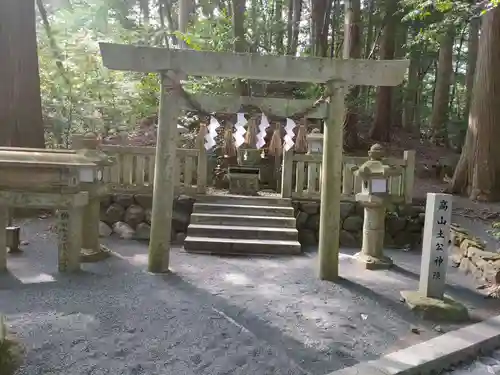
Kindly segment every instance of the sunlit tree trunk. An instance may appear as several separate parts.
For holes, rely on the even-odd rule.
[[[232,22],[234,42],[234,52],[246,52],[246,46],[244,20],[246,8],[245,0],[232,0]],[[240,95],[249,95],[249,89],[247,84],[242,80],[238,80],[237,85],[238,91]]]
[[[477,59],[478,55],[479,35],[479,30],[481,23],[481,18],[475,18],[471,20],[469,27],[468,44],[467,50],[468,56],[468,60],[466,76],[466,96],[463,117],[467,118],[469,113],[475,72]]]
[[[500,131],[500,6],[489,11],[483,16],[479,44],[478,57],[472,95],[467,134],[461,157],[454,174],[451,188],[452,192],[469,194],[470,198],[484,201],[500,199]]]
[[[302,0],[293,0],[293,17],[292,21],[293,27],[292,39],[289,45],[288,55],[296,55],[298,48],[298,41],[300,29],[300,24],[302,12]]]
[[[344,39],[344,50],[343,54],[346,59],[352,58],[359,59],[361,55],[361,19],[360,0],[345,0],[345,16]],[[359,145],[357,126],[359,115],[359,107],[358,102],[360,87],[356,86],[350,88],[347,97],[347,103],[346,116],[344,121],[345,145],[345,149],[356,149]]]
[[[36,32],[35,23],[35,1],[3,0],[0,3],[0,144],[4,146],[31,147],[40,148],[45,147],[41,104]]]
[[[442,35],[440,42],[440,47],[437,71],[432,113],[430,121],[433,142],[437,144],[447,144],[447,126],[449,107],[450,89],[453,72],[453,45],[455,37],[454,26]]]
[[[390,131],[393,88],[391,87],[381,86],[377,88],[377,93],[375,114],[375,118],[370,131],[370,137],[375,140],[387,142],[390,141]],[[385,26],[382,37],[380,48],[380,59],[385,60],[391,60],[394,58],[395,48],[395,35],[397,20],[397,16],[395,15],[398,5],[398,0],[386,0],[386,12],[384,20]]]

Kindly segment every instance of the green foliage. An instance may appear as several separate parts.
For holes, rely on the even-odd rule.
[[[492,229],[488,231],[488,233],[498,240],[500,240],[500,222],[494,222],[492,225]]]
[[[72,2],[72,9],[62,8],[53,11],[50,15],[51,36],[59,49],[55,52],[51,46],[50,39],[40,22],[38,31],[39,41],[39,58],[43,113],[48,133],[48,142],[51,147],[67,146],[69,135],[74,132],[96,131],[105,135],[121,126],[133,127],[142,118],[157,112],[159,86],[157,74],[141,74],[130,72],[111,71],[103,67],[97,43],[101,41],[129,44],[161,44],[164,35],[171,36],[158,26],[147,28],[140,26],[128,28],[134,20],[125,22],[123,16],[112,1],[100,0],[78,0]],[[222,16],[211,20],[207,19],[196,22],[186,35],[176,34],[176,36],[185,40],[189,47],[198,50],[224,51],[232,49],[231,22],[227,17]],[[227,88],[221,80],[203,78],[190,81],[189,89],[193,91],[220,91]],[[55,55],[59,56],[64,69],[62,73],[56,65]]]

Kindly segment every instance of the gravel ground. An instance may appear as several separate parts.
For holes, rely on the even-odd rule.
[[[271,259],[225,258],[191,255],[173,248],[171,257],[172,273],[164,276],[153,276],[146,273],[147,245],[110,238],[105,243],[118,254],[102,263],[85,265],[82,274],[67,276],[57,274],[54,235],[47,230],[51,220],[33,220],[24,226],[23,238],[29,241],[23,256],[9,257],[10,276],[0,276],[0,311],[6,315],[8,325],[27,348],[26,363],[18,375],[117,374],[246,374],[251,375],[288,374],[323,374],[439,335],[433,325],[417,320],[399,301],[399,290],[416,288],[419,256],[413,253],[395,252],[391,253],[399,267],[391,271],[360,272],[346,250],[341,260],[342,281],[335,284],[318,281],[315,274],[316,255],[313,251],[300,257]],[[450,268],[450,294],[466,303],[477,320],[494,315],[500,306],[498,300],[486,300],[477,293],[469,279]],[[446,331],[457,327],[442,325],[439,330]]]

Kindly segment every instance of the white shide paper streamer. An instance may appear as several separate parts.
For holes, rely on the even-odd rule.
[[[257,149],[261,149],[265,144],[265,139],[266,133],[267,135],[266,129],[270,127],[270,125],[267,117],[264,113],[261,116],[261,122],[258,128],[259,128],[260,132],[257,135],[257,143],[256,145]]]
[[[296,126],[296,124],[292,119],[288,118],[287,117],[286,122],[285,131],[286,133],[284,137],[284,147],[285,151],[289,151],[294,145],[294,143],[293,139],[295,135],[294,130]]]
[[[207,134],[205,136],[205,150],[209,150],[216,145],[215,138],[217,135],[216,129],[220,127],[220,124],[216,118],[212,116],[210,119],[210,123],[207,128],[208,130]]]
[[[233,137],[235,141],[235,145],[237,149],[238,148],[245,142],[244,136],[246,132],[245,127],[248,121],[246,119],[243,113],[237,113],[237,121],[235,125],[234,126],[235,130],[233,134]]]

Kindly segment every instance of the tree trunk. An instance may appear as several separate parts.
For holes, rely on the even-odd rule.
[[[4,146],[27,147],[41,148],[45,147],[40,91],[40,80],[39,75],[35,21],[35,5],[33,1],[3,0],[0,5],[0,145]]]
[[[285,27],[283,21],[283,0],[276,0],[275,7],[275,22],[274,24],[276,28],[275,35],[274,34],[275,40],[275,44],[276,52],[280,55],[284,54],[284,41]]]
[[[472,92],[474,81],[474,75],[476,68],[476,64],[478,55],[479,35],[479,30],[481,23],[481,18],[473,18],[470,23],[469,27],[468,44],[468,60],[466,76],[466,94],[464,110],[463,115],[464,118],[468,118],[471,100]]]
[[[294,0],[288,0],[287,22],[287,50],[286,48],[287,53],[291,50],[291,46],[293,38],[293,19],[294,9],[293,11],[294,4]]]
[[[311,46],[312,48],[312,55],[322,57],[326,57],[326,50],[328,43],[328,30],[330,22],[329,21],[329,14],[331,10],[331,6],[328,6],[328,0],[314,0],[311,5],[311,19],[312,25],[311,29],[312,35],[311,34],[312,40]]]
[[[298,48],[298,41],[300,29],[300,25],[302,10],[302,0],[294,0],[293,9],[293,21],[292,19],[293,27],[293,38],[290,44],[290,49],[288,52],[289,55],[296,55]]]
[[[246,52],[246,41],[245,37],[244,16],[246,11],[246,7],[245,0],[232,0],[232,22],[234,42],[234,52]],[[249,86],[242,80],[237,80],[237,89],[239,94],[243,96],[249,95]]]
[[[359,59],[361,55],[361,40],[361,17],[360,0],[345,0],[345,16],[344,39],[344,50],[343,54],[345,59]],[[345,135],[344,148],[347,150],[352,150],[359,147],[359,140],[357,126],[359,115],[358,100],[360,89],[359,85],[350,88],[347,97],[347,101],[346,116],[344,122],[344,129]]]
[[[500,69],[497,69],[500,65],[500,6],[489,11],[483,16],[479,44],[478,57],[474,82],[466,140],[461,156],[453,177],[451,190],[468,194],[471,199],[486,201],[500,198],[500,149],[498,145],[500,141]]]
[[[180,33],[185,34],[187,33],[188,28],[190,20],[191,12],[193,7],[192,0],[179,0],[178,24]],[[184,40],[179,40],[179,48],[188,48]]]
[[[437,71],[436,76],[436,83],[433,102],[433,108],[430,121],[431,133],[432,141],[436,144],[447,145],[447,126],[449,106],[450,88],[453,72],[453,47],[455,36],[454,27],[451,28],[441,37]]]
[[[403,104],[404,92],[403,90],[404,82],[399,85],[393,88],[393,94],[392,98],[393,100],[392,107],[391,122],[391,126],[395,128],[401,128],[403,123]],[[408,28],[408,24],[399,23],[398,19],[397,34],[395,48],[395,59],[404,59],[406,54],[406,50],[405,46],[407,41]]]
[[[460,118],[460,110],[459,112],[460,101],[458,95],[458,83],[456,78],[453,81],[451,93],[450,98],[449,109],[450,117],[453,118],[453,114],[455,107],[456,102],[456,118]],[[455,65],[453,75],[455,78],[458,76],[459,68],[461,64],[462,50],[466,32],[464,28],[461,34],[460,40],[455,60]]]
[[[386,142],[390,141],[390,135],[391,115],[393,88],[391,87],[381,86],[377,88],[377,93],[375,114],[375,118],[370,131],[370,137],[375,140]],[[398,0],[386,0],[386,11],[384,19],[385,26],[383,31],[380,48],[380,59],[385,60],[390,60],[394,58],[395,48],[395,35],[397,19],[395,14],[397,10],[398,4]]]
[[[410,52],[410,64],[408,72],[408,79],[406,89],[404,93],[403,125],[403,128],[408,131],[413,132],[416,130],[415,123],[415,114],[417,103],[419,80],[419,72],[421,60],[420,57],[420,52],[413,46]],[[419,33],[416,29],[412,34],[415,36]]]

